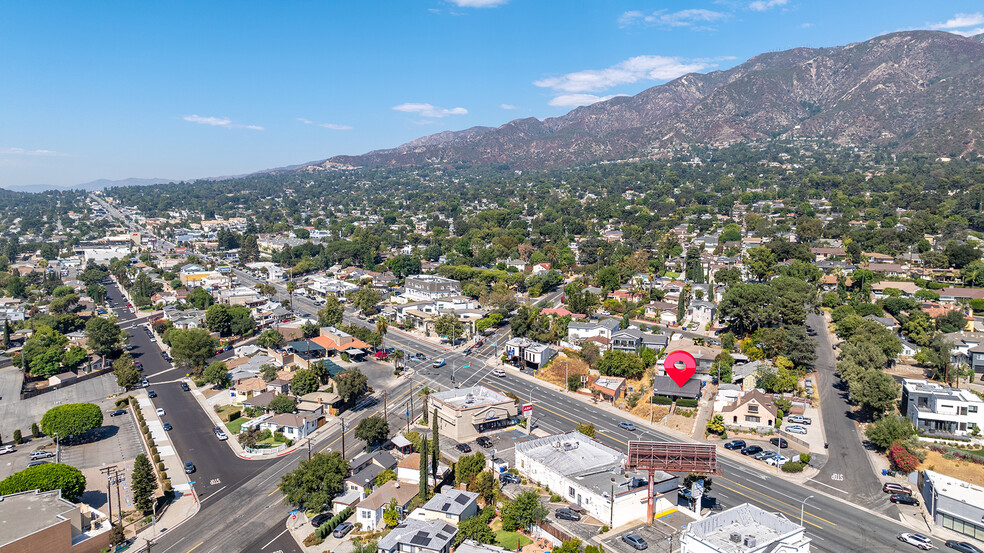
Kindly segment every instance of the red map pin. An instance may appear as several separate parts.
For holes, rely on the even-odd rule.
[[[697,364],[695,358],[689,353],[685,351],[679,350],[669,353],[664,360],[664,369],[667,375],[669,375],[678,386],[682,388],[683,385],[688,382],[695,373],[697,368]],[[679,368],[676,363],[682,363],[683,367]]]

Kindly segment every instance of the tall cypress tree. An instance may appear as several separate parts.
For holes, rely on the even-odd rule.
[[[685,292],[681,291],[679,296],[677,310],[677,324],[682,324],[686,313],[685,304]]]
[[[421,443],[419,471],[419,490],[418,494],[422,501],[426,501],[427,497],[428,479],[427,469],[428,469],[427,457],[429,445],[427,438],[423,436]]]
[[[440,456],[440,445],[438,427],[438,423],[437,408],[435,407],[432,414],[432,435],[431,468],[435,483],[437,482],[437,473],[438,463]]]
[[[153,508],[154,497],[153,496],[156,485],[154,472],[149,460],[145,454],[139,454],[135,460],[131,478],[131,489],[133,496],[134,503],[137,509],[145,513],[149,511]]]

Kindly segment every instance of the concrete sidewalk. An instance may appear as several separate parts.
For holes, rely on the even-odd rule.
[[[153,439],[157,447],[174,491],[175,499],[167,505],[154,524],[137,534],[137,545],[154,540],[167,530],[178,526],[196,514],[201,508],[194,490],[189,475],[185,474],[183,462],[178,455],[163,428],[163,424],[145,390],[141,389],[133,392],[142,412]]]

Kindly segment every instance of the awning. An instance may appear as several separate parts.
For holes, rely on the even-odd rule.
[[[365,353],[362,349],[354,348],[350,348],[345,350],[345,354],[346,353],[350,355],[364,355]]]

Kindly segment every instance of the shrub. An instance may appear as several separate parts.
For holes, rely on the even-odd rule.
[[[809,454],[800,454],[800,461],[798,461],[804,465],[808,465],[813,457]]]
[[[695,399],[684,398],[676,399],[676,404],[678,407],[693,408],[698,407],[698,401]]]
[[[599,532],[600,533],[605,533],[609,531],[610,529],[607,525],[603,525]]]
[[[658,395],[654,395],[651,399],[651,403],[659,405],[670,405],[672,402],[672,398],[666,396]]]
[[[563,498],[554,492],[550,497],[549,501],[553,503],[558,503],[563,502]]]
[[[15,429],[14,433],[13,434],[13,440],[15,444],[19,444],[23,443],[22,435],[20,429]]]
[[[162,472],[165,470],[165,466],[163,462],[158,462],[157,465],[158,470]]]
[[[161,458],[159,454],[160,453],[156,453],[154,454],[153,455],[153,460],[156,464],[157,463],[161,462]]]
[[[32,423],[31,428],[32,437],[35,438],[39,438],[41,435],[40,429],[37,424],[38,423]]]
[[[780,466],[783,472],[792,473],[798,473],[803,471],[804,467],[802,463],[791,461],[789,461]]]
[[[897,470],[906,473],[914,471],[918,466],[919,462],[917,458],[913,455],[899,443],[894,443],[889,450],[889,457]]]
[[[162,490],[166,493],[168,493],[172,491],[172,487],[171,483],[169,479],[164,479],[161,484]]]
[[[303,546],[310,547],[320,545],[324,540],[324,536],[319,536],[317,531],[306,537],[303,541]]]

